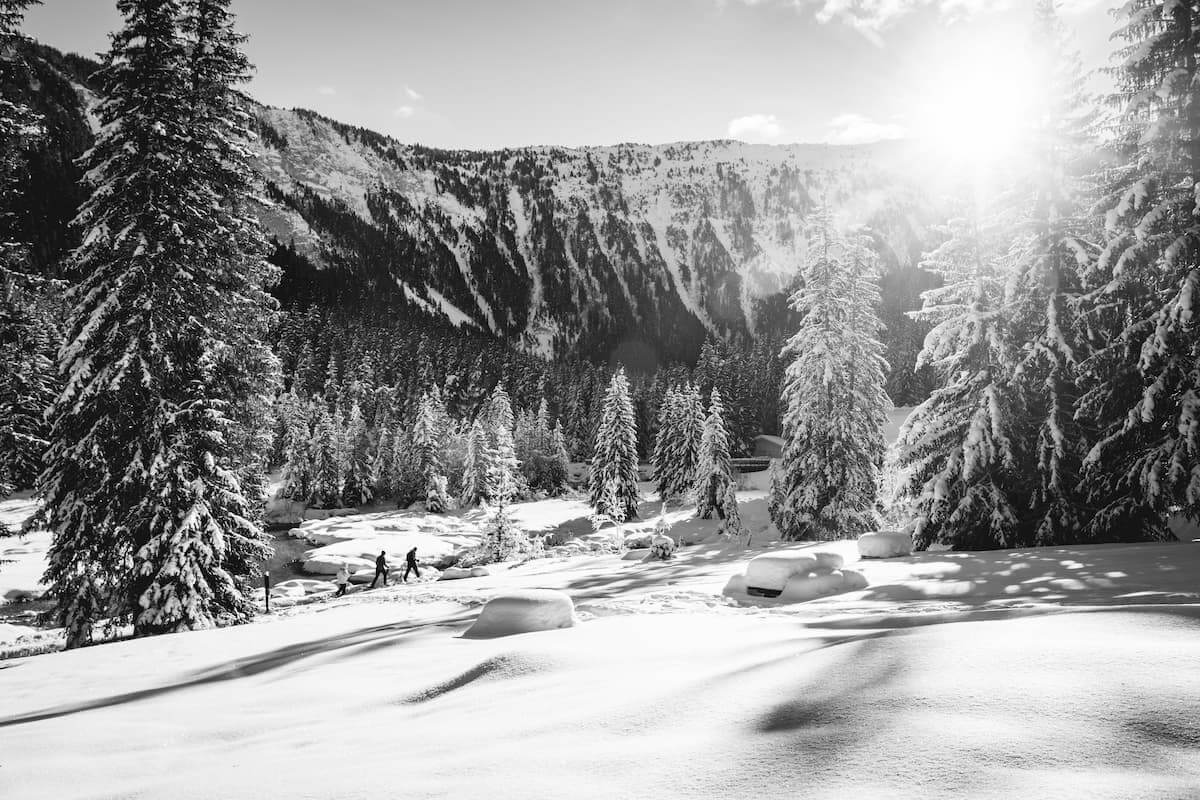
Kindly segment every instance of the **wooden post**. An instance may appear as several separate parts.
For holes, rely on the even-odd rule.
[[[265,612],[270,614],[270,577],[269,573],[263,573],[264,600],[265,602]]]

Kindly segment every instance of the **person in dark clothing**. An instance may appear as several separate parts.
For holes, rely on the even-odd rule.
[[[375,574],[369,588],[374,589],[381,575],[383,579],[383,585],[387,586],[387,571],[388,567],[386,559],[386,551],[381,551],[376,560],[376,569]]]
[[[406,583],[410,571],[415,573],[418,579],[420,576],[416,554],[418,549],[415,547],[406,553],[406,566],[402,580]]]

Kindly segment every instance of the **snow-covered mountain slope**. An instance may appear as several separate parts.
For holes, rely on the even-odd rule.
[[[892,367],[908,369],[922,335],[902,313],[917,306],[922,277],[902,273],[931,242],[928,228],[943,216],[904,142],[850,148],[821,145],[752,145],[730,141],[578,148],[534,147],[488,152],[439,150],[406,144],[305,111],[251,105],[260,139],[254,143],[254,165],[263,180],[259,214],[267,230],[291,253],[280,256],[285,278],[277,291],[285,301],[329,303],[369,299],[388,311],[423,309],[456,325],[495,335],[533,350],[606,358],[622,344],[633,343],[665,360],[694,360],[706,334],[731,337],[792,332],[785,299],[805,261],[805,222],[817,202],[829,202],[842,222],[870,224],[885,272],[883,319]],[[41,113],[47,134],[30,155],[29,179],[22,187],[21,240],[30,241],[37,266],[53,273],[78,235],[67,226],[84,194],[76,161],[94,136],[98,88],[90,78],[98,64],[33,43],[28,56],[41,88],[15,97]]]
[[[908,263],[919,246],[922,231],[912,189],[888,166],[899,162],[896,144],[862,147],[748,145],[732,141],[580,148],[537,147],[493,152],[445,151],[405,145],[371,132],[342,125],[309,112],[260,107],[256,165],[267,181],[272,202],[262,216],[272,233],[321,266],[344,269],[448,319],[540,348],[603,350],[624,339],[639,339],[667,352],[694,350],[705,334],[754,333],[768,318],[805,261],[805,219],[816,203],[827,199],[847,222],[873,223],[890,264]]]

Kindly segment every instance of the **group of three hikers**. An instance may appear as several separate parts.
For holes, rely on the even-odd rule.
[[[386,551],[381,551],[376,560],[376,568],[374,577],[369,588],[374,589],[381,576],[386,587],[387,579],[388,566],[386,558]],[[406,582],[410,572],[415,573],[416,577],[420,579],[420,573],[417,561],[417,548],[414,547],[406,553],[406,565],[402,578],[402,582]],[[335,582],[338,586],[338,590],[335,596],[339,597],[345,594],[350,580],[350,575],[348,567],[344,562],[336,575]]]

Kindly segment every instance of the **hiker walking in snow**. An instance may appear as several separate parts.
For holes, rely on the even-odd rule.
[[[350,575],[347,564],[343,563],[340,567],[335,578],[335,583],[339,586],[335,597],[341,597],[346,593]]]
[[[376,571],[370,586],[371,589],[375,588],[377,582],[382,575],[383,580],[383,585],[387,586],[387,571],[388,567],[386,559],[386,551],[381,551],[379,555],[376,559]]]
[[[402,580],[406,583],[410,571],[414,572],[417,578],[421,578],[416,557],[417,548],[413,547],[406,555],[406,566]]]

